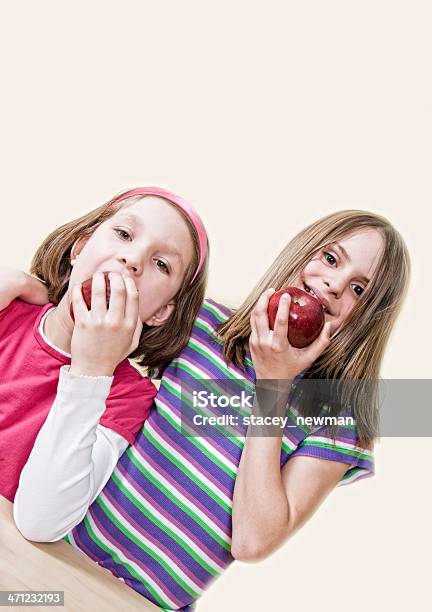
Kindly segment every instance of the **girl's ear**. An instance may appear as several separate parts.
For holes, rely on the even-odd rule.
[[[146,325],[154,327],[161,326],[169,317],[173,311],[175,307],[175,302],[170,302],[162,307],[151,317],[144,322]]]
[[[76,259],[88,240],[90,238],[88,237],[81,237],[76,240],[71,249],[70,258],[70,263],[72,267],[75,263]]]

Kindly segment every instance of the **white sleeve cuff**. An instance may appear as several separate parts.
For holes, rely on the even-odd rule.
[[[110,391],[113,379],[113,376],[97,376],[77,375],[70,372],[70,365],[65,365],[60,368],[57,391],[86,397],[95,395],[99,395],[107,397]]]

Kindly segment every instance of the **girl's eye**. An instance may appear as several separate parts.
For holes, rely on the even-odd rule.
[[[130,234],[125,230],[119,229],[115,229],[116,234],[123,240],[127,240],[131,238]]]
[[[361,286],[357,285],[355,285],[355,292],[357,296],[360,296],[364,291],[364,290]],[[356,290],[357,288],[361,290],[358,294]]]
[[[326,259],[326,261],[327,261],[331,264],[329,265],[333,265],[333,263],[329,261],[328,257],[330,257],[336,264],[336,260],[331,253],[325,252],[324,251],[324,255]]]
[[[164,261],[160,259],[156,259],[155,261],[158,268],[163,272],[167,274],[170,274],[169,269],[167,265]]]

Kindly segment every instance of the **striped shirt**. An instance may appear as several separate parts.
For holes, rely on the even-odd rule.
[[[254,389],[255,375],[250,355],[246,353],[246,373],[233,365],[227,366],[222,357],[223,346],[216,334],[217,329],[231,314],[228,308],[206,299],[195,323],[189,342],[178,358],[174,359],[165,370],[154,406],[135,442],[121,457],[108,483],[89,509],[83,521],[68,534],[65,539],[141,594],[166,610],[190,610],[201,594],[233,561],[230,551],[232,522],[231,517],[233,490],[245,438],[241,436],[202,437],[186,435],[182,423],[183,384],[193,387],[194,381],[225,378]],[[358,446],[355,426],[338,428],[335,442],[322,428],[309,429],[292,425],[285,428],[282,441],[281,466],[292,456],[303,455],[345,462],[350,466],[338,485],[346,484],[374,473],[373,453]],[[295,408],[288,406],[287,411],[294,418]]]

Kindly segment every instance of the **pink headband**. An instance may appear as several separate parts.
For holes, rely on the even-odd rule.
[[[115,197],[110,201],[109,205],[116,203],[128,198],[136,196],[146,196],[151,195],[160,197],[165,199],[183,211],[193,224],[198,236],[200,253],[198,266],[191,282],[193,282],[203,266],[207,253],[207,234],[203,223],[200,217],[194,208],[182,198],[171,192],[162,188],[156,187],[143,187],[129,190]]]

